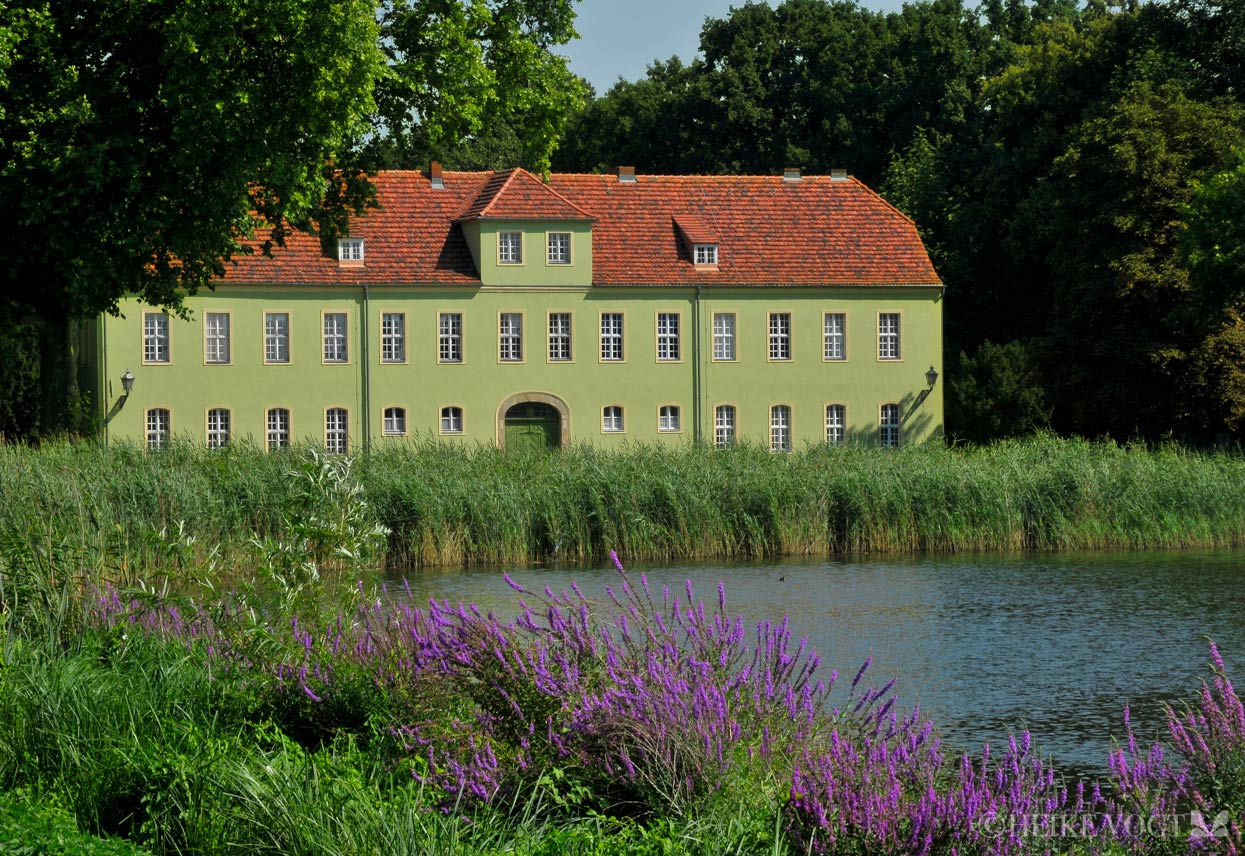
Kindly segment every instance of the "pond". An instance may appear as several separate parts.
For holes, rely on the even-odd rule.
[[[876,686],[895,676],[903,709],[917,702],[934,720],[946,747],[977,752],[986,741],[997,747],[1010,734],[1029,729],[1037,749],[1070,776],[1103,774],[1113,737],[1123,738],[1122,709],[1129,704],[1140,740],[1166,736],[1161,705],[1193,697],[1207,673],[1207,638],[1215,639],[1237,684],[1245,682],[1245,552],[1185,552],[831,561],[796,560],[759,563],[712,563],[629,567],[635,578],[643,571],[658,591],[663,584],[681,592],[687,579],[708,605],[716,602],[718,580],[725,581],[727,608],[751,623],[789,615],[794,635],[806,634],[823,657],[825,672],[837,668],[843,693],[864,658],[872,653],[871,681]],[[415,598],[474,602],[508,617],[517,613],[516,597],[498,569],[438,570],[413,572],[407,577]],[[616,583],[616,570],[605,568],[511,568],[510,576],[530,590],[565,589],[575,579],[588,597],[605,599],[605,586]]]

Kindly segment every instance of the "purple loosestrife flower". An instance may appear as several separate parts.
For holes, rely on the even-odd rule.
[[[866,658],[853,680],[851,686],[851,693],[854,694],[855,690],[861,679],[872,662],[872,654],[869,654]]]

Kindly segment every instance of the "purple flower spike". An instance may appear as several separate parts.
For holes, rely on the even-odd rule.
[[[872,654],[869,654],[860,668],[852,682],[851,691],[854,692],[861,679],[871,664],[872,660]]]

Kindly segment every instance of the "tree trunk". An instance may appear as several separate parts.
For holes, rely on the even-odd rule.
[[[76,433],[80,427],[81,407],[75,355],[76,339],[69,315],[63,309],[44,307],[38,316],[41,394],[39,436],[44,437]]]

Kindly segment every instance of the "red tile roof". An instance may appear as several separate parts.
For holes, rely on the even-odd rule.
[[[381,208],[352,221],[350,235],[365,239],[364,267],[340,267],[335,257],[323,256],[318,239],[296,234],[269,259],[259,255],[238,258],[225,282],[259,284],[389,284],[472,285],[480,282],[459,223],[464,218],[579,219],[593,217],[593,282],[598,285],[941,285],[912,221],[859,181],[807,175],[795,183],[776,176],[638,176],[636,183],[620,183],[615,175],[551,175],[548,187],[522,169],[498,173],[444,172],[445,189],[434,189],[424,174],[412,171],[382,172],[373,179]],[[674,218],[716,236],[719,247],[717,269],[695,267]]]
[[[460,217],[459,221],[475,219],[531,219],[590,220],[594,217],[555,191],[535,176],[523,169],[513,169],[503,172],[494,173],[486,183],[472,206]]]
[[[715,228],[702,217],[684,214],[676,214],[673,218],[675,224],[682,232],[688,243],[693,244],[716,244],[719,240],[719,236]]]

